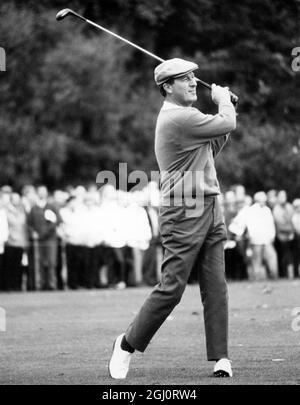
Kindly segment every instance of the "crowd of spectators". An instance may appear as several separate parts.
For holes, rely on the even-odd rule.
[[[225,246],[225,254],[226,270],[228,278],[237,279],[247,279],[254,280],[284,278],[299,278],[300,250],[300,199],[295,199],[292,203],[288,202],[287,193],[283,190],[270,190],[266,193],[262,191],[255,193],[253,197],[247,195],[243,186],[239,185],[226,192],[222,198],[225,220],[228,231],[228,240]]]
[[[108,185],[98,190],[93,186],[86,188],[82,186],[56,191],[50,194],[45,186],[25,186],[19,194],[9,186],[1,186],[0,191],[0,291],[45,290],[113,287],[121,290],[127,286],[154,285],[159,281],[162,256],[158,224],[158,215],[160,196],[157,184],[151,181],[142,191],[125,192]],[[225,245],[225,254],[226,274],[228,279],[239,280],[244,279],[255,280],[299,277],[300,251],[300,198],[288,203],[286,191],[257,192],[253,197],[247,195],[244,187],[238,184],[220,196],[229,237]],[[196,280],[196,275],[192,271],[190,282]]]
[[[151,182],[143,191],[127,192],[117,190],[111,185],[104,186],[100,191],[92,186],[87,189],[82,186],[71,188],[66,191],[58,190],[50,195],[45,186],[25,186],[20,195],[7,186],[3,186],[0,191],[0,290],[5,291],[30,290],[43,290],[89,288],[98,288],[112,286],[119,289],[144,283],[154,285],[158,282],[162,251],[159,239],[158,220],[159,190],[156,183]]]

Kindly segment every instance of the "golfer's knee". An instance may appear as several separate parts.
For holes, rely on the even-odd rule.
[[[173,301],[174,305],[178,305],[181,300],[184,291],[186,286],[186,283],[182,281],[177,281],[174,285],[171,291],[171,298]]]
[[[180,301],[184,291],[186,283],[185,283],[181,280],[171,277],[173,278],[168,278],[168,280],[163,280],[160,284],[156,292],[163,296],[163,298],[164,302],[174,306],[178,304]]]

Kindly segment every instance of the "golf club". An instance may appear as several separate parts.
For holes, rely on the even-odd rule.
[[[152,53],[132,42],[119,35],[118,35],[102,26],[97,24],[90,20],[84,17],[70,9],[66,8],[58,12],[56,16],[56,20],[59,21],[63,20],[64,18],[70,15],[76,17],[97,28],[113,36],[144,53],[160,62],[164,62],[165,60]],[[198,82],[205,87],[211,90],[211,85],[200,79],[196,78],[197,82]],[[230,92],[232,104],[236,105],[238,101],[238,97],[231,92]]]

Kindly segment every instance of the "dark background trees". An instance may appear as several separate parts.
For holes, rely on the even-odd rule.
[[[246,0],[242,2],[209,0],[155,0],[47,1],[3,1],[0,7],[0,44],[7,52],[7,71],[0,74],[0,183],[9,183],[18,188],[28,182],[42,182],[51,187],[64,186],[71,183],[94,182],[99,170],[117,170],[119,162],[128,162],[128,170],[157,170],[153,148],[153,141],[156,116],[162,101],[153,81],[153,72],[156,62],[115,39],[73,19],[56,22],[55,15],[60,8],[71,7],[91,19],[129,38],[164,58],[183,57],[197,61],[200,66],[198,75],[206,81],[230,86],[240,96],[238,126],[218,163],[221,182],[226,186],[241,181],[251,192],[258,189],[285,188],[293,196],[300,195],[300,139],[299,134],[300,88],[299,84],[300,72],[293,72],[291,68],[293,47],[300,46],[299,23],[300,2],[296,0]],[[205,112],[215,112],[208,90],[200,89],[198,107]]]

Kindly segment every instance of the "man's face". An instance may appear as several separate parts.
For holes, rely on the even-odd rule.
[[[40,188],[39,186],[37,190],[37,194],[39,198],[39,199],[44,200],[46,200],[48,196],[48,192],[46,187],[42,186],[40,186]]]
[[[287,201],[287,196],[285,191],[280,191],[278,194],[278,200],[279,204],[283,204],[282,205],[286,203]]]
[[[167,93],[169,99],[175,103],[184,106],[191,106],[193,102],[197,101],[197,96],[196,92],[197,84],[194,73],[192,72],[179,78],[174,79],[174,84],[168,84],[166,89]]]
[[[263,192],[258,192],[255,196],[255,201],[262,207],[264,207],[265,206],[267,201],[267,197],[265,193]]]

